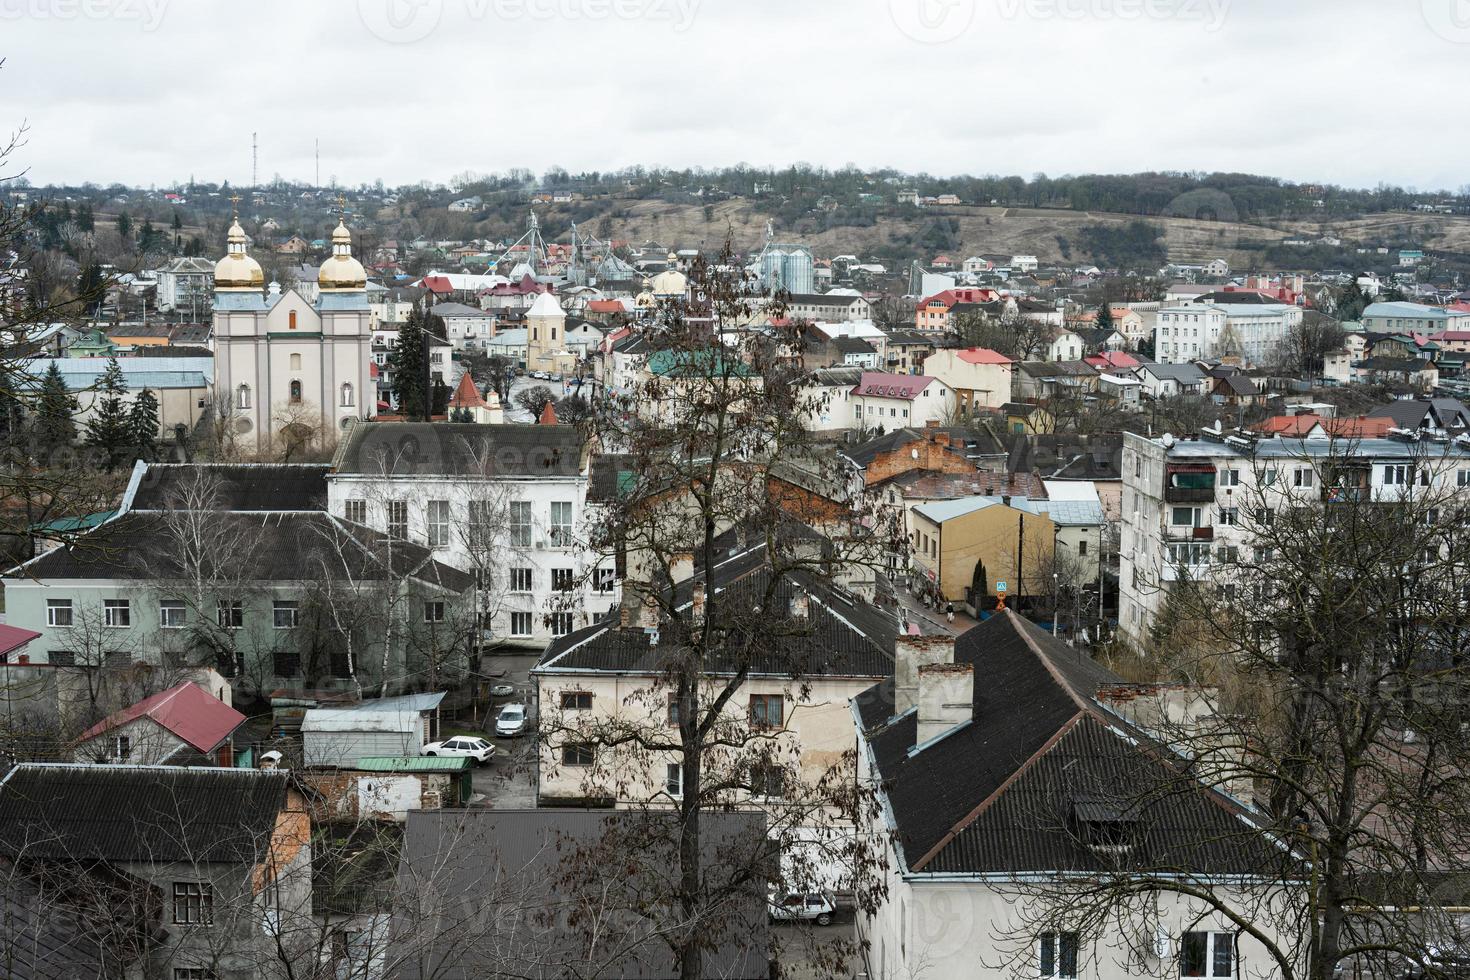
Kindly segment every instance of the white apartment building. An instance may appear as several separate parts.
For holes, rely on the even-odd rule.
[[[478,576],[477,596],[486,631],[496,640],[535,649],[603,617],[617,600],[612,557],[602,559],[588,547],[585,529],[588,477],[582,436],[575,426],[447,423],[368,423],[353,426],[341,443],[328,482],[328,509],[333,515],[430,548],[436,561]]]
[[[431,308],[431,312],[441,318],[445,325],[445,337],[456,350],[484,349],[486,341],[494,335],[497,318],[495,313],[455,302],[441,302]]]
[[[1155,359],[1164,363],[1182,363],[1217,357],[1238,357],[1248,366],[1263,364],[1286,338],[1290,330],[1301,323],[1303,312],[1301,308],[1285,304],[1234,304],[1230,305],[1194,305],[1165,307],[1159,311],[1155,329]]]
[[[871,306],[865,298],[853,291],[823,294],[790,294],[787,303],[786,315],[793,319],[817,321],[851,321],[872,319]]]
[[[850,392],[851,426],[873,429],[882,426],[885,430],[910,426],[922,427],[932,421],[941,422],[952,414],[956,406],[955,391],[937,378],[915,375],[899,375],[864,371],[859,382]]]
[[[1369,495],[1373,501],[1399,499],[1411,485],[1470,492],[1470,448],[1459,442],[1413,442],[1379,438],[1361,439],[1351,444],[1351,466],[1342,465],[1348,445],[1325,438],[1249,440],[1232,436],[1177,440],[1169,436],[1150,438],[1126,432],[1122,457],[1123,480],[1120,564],[1119,630],[1132,642],[1143,642],[1176,581],[1210,579],[1213,564],[1232,559],[1231,550],[1250,546],[1247,524],[1262,517],[1250,514],[1251,508],[1281,509]],[[1339,475],[1324,480],[1327,461],[1332,458]]]

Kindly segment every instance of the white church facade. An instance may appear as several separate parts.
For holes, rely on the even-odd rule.
[[[245,453],[276,454],[284,443],[325,447],[334,444],[349,420],[372,417],[376,408],[376,387],[370,373],[372,331],[365,270],[351,253],[351,234],[343,222],[333,231],[333,255],[319,267],[317,297],[310,302],[295,290],[266,289],[260,265],[246,252],[246,237],[237,219],[229,230],[228,253],[215,267],[214,335],[217,399],[228,393],[228,425],[237,449]]]

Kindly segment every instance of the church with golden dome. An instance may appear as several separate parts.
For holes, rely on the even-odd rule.
[[[297,289],[266,285],[260,264],[248,254],[248,239],[236,216],[228,233],[226,254],[215,267],[214,337],[217,402],[228,392],[228,426],[238,450],[273,455],[284,444],[333,445],[350,420],[371,417],[376,409],[376,387],[371,375],[371,317],[364,266],[352,254],[352,237],[343,216],[332,236],[332,254],[320,265],[317,298],[308,302]]]

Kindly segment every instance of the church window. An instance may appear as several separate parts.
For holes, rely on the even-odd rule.
[[[290,370],[295,371],[300,371],[302,368],[302,356],[298,353],[291,353],[289,360]]]
[[[288,325],[289,329],[293,330],[297,329],[297,311],[291,310],[288,315]]]
[[[353,386],[349,383],[343,383],[341,387],[341,403],[342,407],[353,407],[354,403],[354,397]]]
[[[302,383],[298,380],[292,380],[289,389],[290,395],[289,395],[291,403],[300,403],[302,399]]]
[[[251,408],[251,390],[248,384],[243,383],[238,387],[237,407],[243,410]]]

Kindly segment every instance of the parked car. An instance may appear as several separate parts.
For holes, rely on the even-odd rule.
[[[820,926],[831,925],[835,911],[835,904],[830,896],[818,893],[788,893],[778,898],[773,894],[768,899],[770,919],[780,921],[813,921]]]
[[[496,747],[486,739],[470,736],[457,736],[442,741],[427,743],[421,750],[421,756],[447,756],[470,757],[480,764],[487,764],[495,755]]]
[[[1405,980],[1423,980],[1429,976],[1444,977],[1470,977],[1470,948],[1455,942],[1429,942],[1418,955],[1407,960],[1404,973]]]
[[[499,737],[516,737],[525,733],[528,726],[527,709],[525,704],[519,703],[511,703],[503,706],[497,716],[495,724],[495,734]]]

